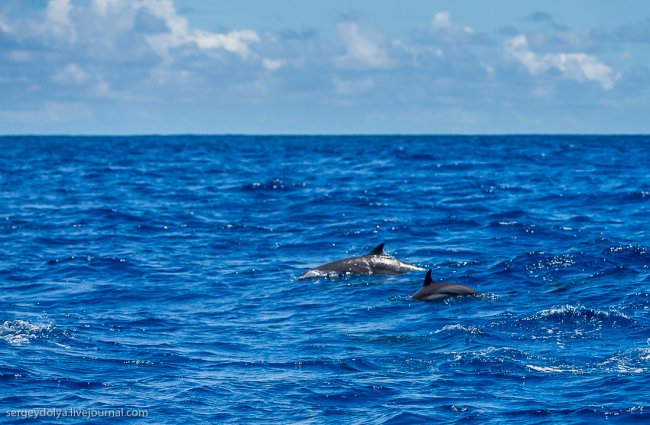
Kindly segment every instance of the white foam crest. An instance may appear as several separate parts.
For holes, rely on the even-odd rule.
[[[594,309],[590,309],[581,304],[575,305],[566,305],[559,307],[555,307],[548,309],[542,310],[533,316],[525,318],[524,320],[533,320],[565,315],[580,316],[584,316],[587,312],[594,316],[607,318],[611,317],[620,318],[628,320],[632,320],[629,317],[615,308],[611,308],[608,310]]]
[[[583,305],[578,304],[577,306],[570,305],[566,305],[559,307],[555,307],[548,309],[542,310],[536,314],[536,318],[541,318],[568,313],[575,315],[579,315],[584,309]]]
[[[0,339],[10,344],[15,346],[27,344],[32,340],[36,339],[53,330],[52,324],[48,323],[33,323],[23,320],[15,320],[11,321],[4,321],[0,327]]]
[[[642,348],[634,350],[630,353],[613,355],[605,361],[599,364],[600,368],[606,368],[621,373],[631,373],[638,374],[648,371],[647,363],[650,361],[650,348]]]
[[[453,324],[451,325],[446,325],[439,329],[434,332],[437,334],[442,332],[451,331],[459,331],[476,335],[484,333],[476,326],[465,326],[461,324]]]
[[[549,366],[538,366],[530,364],[527,364],[526,367],[534,371],[545,373],[565,373],[578,374],[582,372],[578,369],[570,368],[564,368]]]

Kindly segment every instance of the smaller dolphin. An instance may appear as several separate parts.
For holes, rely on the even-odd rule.
[[[368,254],[361,256],[347,258],[322,265],[303,273],[298,279],[302,279],[328,277],[337,277],[346,274],[351,274],[370,275],[374,274],[389,275],[397,275],[413,271],[425,269],[405,263],[383,252],[384,244],[383,242]]]
[[[431,270],[428,270],[424,280],[423,287],[410,297],[412,298],[410,299],[422,301],[432,301],[454,296],[473,295],[479,295],[480,293],[464,285],[454,284],[443,282],[433,282],[431,275]]]

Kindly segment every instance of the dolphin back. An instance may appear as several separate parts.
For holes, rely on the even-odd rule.
[[[434,282],[431,277],[431,270],[429,270],[426,275],[421,289],[411,296],[411,299],[418,300],[432,300],[441,299],[454,296],[475,295],[479,295],[479,292],[465,285],[455,284],[444,282]]]
[[[397,275],[409,272],[423,269],[419,267],[406,263],[384,253],[384,243],[381,243],[368,254],[361,256],[347,258],[321,265],[302,274],[299,279],[326,277],[335,277],[343,275],[355,274],[360,275],[371,275],[375,274],[384,275]]]

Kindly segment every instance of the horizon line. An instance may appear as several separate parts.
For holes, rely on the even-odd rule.
[[[95,134],[87,133],[32,133],[0,134],[0,138],[23,137],[112,137],[118,138],[123,137],[239,137],[365,137],[369,136],[394,137],[403,136],[414,137],[471,137],[534,136],[582,136],[586,137],[595,136],[650,136],[650,133],[572,133],[565,133],[561,132],[555,133],[519,133],[514,133],[118,133],[114,134],[106,133],[99,133]]]

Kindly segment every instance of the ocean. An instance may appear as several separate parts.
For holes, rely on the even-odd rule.
[[[291,423],[390,424],[413,423],[549,424],[650,423],[650,136],[542,136],[268,136],[0,137],[0,423],[23,423],[37,416],[40,423],[59,423],[54,415],[69,414],[68,423],[115,423],[111,410],[125,423]],[[320,264],[367,252],[383,241],[390,255],[433,271],[433,278],[470,286],[483,294],[425,303],[409,299],[422,285],[424,271],[395,276],[351,276],[334,279],[297,280],[301,273]]]

